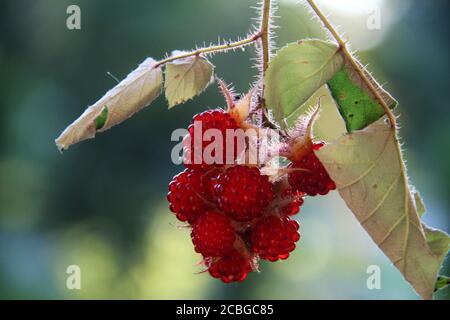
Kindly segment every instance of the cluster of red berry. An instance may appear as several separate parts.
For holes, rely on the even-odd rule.
[[[202,254],[204,263],[210,274],[226,283],[244,280],[249,272],[257,269],[258,258],[273,261],[288,258],[300,237],[298,223],[290,217],[297,214],[303,202],[304,195],[326,194],[335,187],[325,170],[312,151],[297,161],[292,162],[288,179],[280,179],[272,183],[267,176],[262,174],[258,166],[250,165],[226,164],[225,153],[223,163],[207,164],[203,161],[194,163],[193,158],[196,151],[201,153],[212,142],[202,140],[202,144],[194,144],[195,136],[194,125],[200,125],[203,133],[209,129],[217,129],[225,135],[227,129],[241,129],[241,123],[231,114],[218,109],[204,112],[195,116],[189,128],[189,136],[185,148],[185,171],[175,176],[169,186],[168,200],[172,211],[180,221],[187,222],[191,227],[191,236],[196,252]],[[241,150],[234,150],[236,156]],[[223,148],[227,147],[226,140]]]

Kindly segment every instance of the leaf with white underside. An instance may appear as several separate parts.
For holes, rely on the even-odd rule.
[[[213,77],[214,66],[209,61],[203,57],[197,56],[179,59],[167,64],[165,72],[165,94],[169,104],[169,109],[179,104],[183,103],[204,91],[212,81]]]
[[[103,132],[129,118],[136,112],[148,105],[159,96],[162,87],[163,79],[161,67],[153,68],[156,62],[153,58],[148,58],[142,63],[123,80],[94,104],[86,109],[82,115],[63,131],[63,132],[55,141],[58,147],[61,151],[66,150],[72,145],[84,140],[95,137],[96,132]]]
[[[421,222],[420,217],[425,209],[416,191],[411,192],[402,158],[397,147],[397,141],[391,127],[381,119],[363,130],[345,135],[315,152],[336,184],[340,194],[361,224],[380,248],[403,274],[405,278],[424,299],[431,299],[438,273],[449,246],[449,236],[442,231],[431,229]]]
[[[319,40],[306,40],[296,43],[290,44],[278,51],[276,55],[272,60],[266,73],[265,82],[265,99],[266,105],[272,112],[275,118],[281,126],[285,127],[284,119],[293,113],[300,107],[322,86],[333,77],[336,72],[342,68],[344,60],[337,45]]]

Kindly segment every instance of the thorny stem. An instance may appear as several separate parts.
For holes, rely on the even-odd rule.
[[[306,0],[316,14],[322,22],[327,30],[328,30],[337,42],[342,52],[346,59],[352,66],[378,101],[383,108],[391,124],[392,129],[395,131],[397,130],[397,125],[396,118],[383,98],[378,91],[367,77],[364,71],[356,61],[351,53],[348,49],[345,41],[341,37],[328,19],[319,8],[315,3],[314,0]]]

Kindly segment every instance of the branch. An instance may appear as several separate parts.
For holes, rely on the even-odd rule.
[[[238,41],[226,43],[222,45],[219,45],[201,48],[190,52],[170,57],[160,61],[155,64],[153,68],[156,68],[167,63],[180,59],[194,56],[198,56],[202,54],[208,54],[218,52],[222,52],[237,48],[246,46],[256,41],[262,37],[262,34],[258,32],[258,33],[244,39]]]
[[[391,126],[396,132],[397,126],[396,118],[395,116],[378,91],[367,77],[363,69],[362,69],[348,49],[345,41],[341,37],[328,19],[318,7],[313,0],[306,0],[320,20],[321,20],[325,27],[331,34],[334,38],[338,44],[343,54],[366,85],[383,108],[391,124]]]

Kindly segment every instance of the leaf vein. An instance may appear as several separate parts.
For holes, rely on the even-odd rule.
[[[361,180],[372,171],[374,167],[378,164],[385,152],[386,151],[389,139],[389,135],[387,135],[386,140],[384,144],[383,148],[377,158],[373,162],[361,175],[345,185],[340,187],[340,189],[344,189],[349,187]]]
[[[400,177],[401,178],[402,177],[401,172],[393,181],[387,190],[382,197],[379,202],[374,208],[361,222],[361,224],[363,224],[373,216],[376,212],[382,205],[388,197],[391,192],[393,188],[396,184]]]

